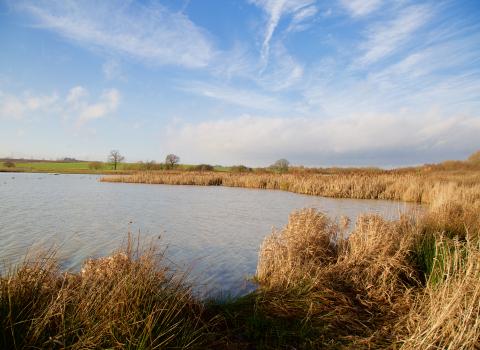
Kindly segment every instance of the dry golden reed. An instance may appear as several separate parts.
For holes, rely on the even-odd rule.
[[[435,243],[436,251],[442,251],[441,256],[435,260],[435,268],[441,270],[441,280],[434,283],[429,280],[424,290],[420,291],[405,319],[400,322],[399,327],[405,322],[407,331],[402,340],[404,349],[478,349],[480,345],[480,246],[478,241],[468,241],[463,244],[456,240],[451,240],[443,236],[438,236]]]
[[[310,346],[321,348],[334,339],[332,347],[361,348],[450,349],[479,349],[480,342],[480,204],[438,201],[421,217],[405,217],[391,223],[376,215],[360,216],[350,236],[346,237],[340,226],[323,214],[311,209],[299,211],[292,214],[286,227],[281,232],[274,232],[266,238],[261,247],[256,277],[259,281],[262,304],[269,313],[281,315],[294,314],[307,321],[327,338],[318,337]]]
[[[441,196],[447,196],[451,199],[456,199],[462,202],[480,201],[480,171],[451,172],[411,171],[370,172],[329,174],[293,173],[280,174],[274,173],[188,172],[180,172],[152,171],[148,172],[140,172],[130,175],[104,176],[100,181],[113,182],[183,185],[219,186],[282,190],[302,194],[341,198],[398,200],[423,203],[432,203]]]
[[[386,343],[394,341],[386,331],[397,317],[399,312],[405,313],[405,307],[410,297],[410,289],[420,283],[416,269],[409,264],[409,247],[413,244],[412,223],[405,219],[393,223],[373,215],[360,217],[352,234],[345,239],[343,230],[323,214],[311,209],[293,212],[285,229],[266,238],[261,248],[256,276],[261,286],[261,292],[269,295],[269,307],[274,309],[276,304],[286,311],[292,306],[297,314],[301,314],[322,329],[327,329],[332,338],[340,336],[360,346],[360,342],[371,337],[377,337]]]
[[[134,250],[131,243],[125,249],[105,258],[86,261],[80,273],[61,273],[52,257],[37,259],[27,262],[0,279],[0,349],[46,348],[52,349],[59,348],[86,349],[117,348],[155,349],[172,348],[197,348],[205,343],[207,322],[202,320],[203,305],[193,298],[189,287],[178,276],[172,275],[162,262],[162,257],[154,249]]]

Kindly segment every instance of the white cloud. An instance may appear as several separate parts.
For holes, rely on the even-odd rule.
[[[34,96],[27,92],[19,96],[18,96],[0,91],[0,119],[21,119],[30,113],[47,110],[54,105],[58,98],[57,94],[53,94],[49,96]]]
[[[367,15],[378,9],[382,4],[384,0],[340,0],[341,4],[348,10],[352,17],[358,17]]]
[[[294,163],[300,163],[313,165],[330,164],[400,164],[408,158],[407,162],[431,161],[432,156],[443,158],[457,152],[468,152],[478,147],[478,135],[480,131],[480,121],[478,117],[455,116],[446,118],[434,113],[420,116],[405,112],[401,115],[359,115],[355,117],[330,119],[306,118],[270,118],[246,116],[226,120],[213,120],[196,123],[187,123],[170,126],[164,138],[164,147],[175,150],[180,154],[188,155],[190,161],[207,162],[214,164],[231,164],[232,159],[251,165],[266,165],[280,157],[285,157]]]
[[[62,117],[66,120],[75,120],[77,126],[81,126],[89,121],[107,116],[116,111],[120,101],[120,93],[115,89],[104,90],[96,102],[92,102],[89,97],[90,93],[87,89],[81,86],[75,86],[68,91],[64,98],[60,98],[56,93],[49,96],[35,95],[29,92],[25,92],[20,96],[4,93],[0,91],[0,119],[31,119],[38,116],[51,117],[53,116]]]
[[[146,5],[135,2],[97,1],[77,1],[67,0],[37,1],[23,0],[15,3],[15,7],[30,14],[36,21],[36,25],[52,30],[89,48],[122,54],[141,60],[153,65],[178,65],[192,68],[203,67],[208,65],[214,54],[212,45],[205,32],[194,24],[183,13],[172,13],[160,4],[150,4]]]
[[[376,24],[370,27],[367,34],[367,41],[361,44],[361,49],[365,52],[357,62],[361,65],[367,65],[376,62],[385,57],[390,55],[401,48],[406,44],[414,32],[427,22],[431,18],[432,7],[425,5],[415,5],[402,9],[397,17],[393,20]]]
[[[306,19],[311,17],[316,14],[316,10],[314,6],[312,6],[317,0],[250,0],[250,2],[263,9],[268,17],[261,53],[263,63],[265,64],[268,60],[270,48],[270,42],[275,31],[282,17],[289,15],[293,15],[296,22],[295,27],[298,29],[301,23]],[[306,8],[310,6],[310,10]]]
[[[73,106],[73,107],[77,107],[81,101],[85,99],[88,95],[88,92],[84,87],[80,86],[76,86],[71,89],[70,90],[66,98],[66,103]]]
[[[89,104],[85,105],[81,107],[77,123],[79,126],[91,120],[101,118],[113,112],[117,109],[119,103],[120,97],[119,92],[115,89],[109,89],[111,90],[104,91],[97,103]]]

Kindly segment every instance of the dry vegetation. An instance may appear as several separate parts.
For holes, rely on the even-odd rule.
[[[474,204],[445,202],[436,204],[423,218],[404,217],[392,223],[377,216],[364,216],[359,219],[352,234],[344,240],[342,228],[324,215],[313,210],[306,210],[293,213],[285,229],[266,238],[262,246],[258,266],[257,277],[262,287],[259,292],[262,307],[273,315],[287,319],[293,317],[305,320],[316,336],[300,340],[299,346],[303,348],[391,348],[414,349],[478,349],[480,345],[480,202]]]
[[[204,345],[208,335],[205,326],[214,324],[214,320],[203,321],[203,305],[192,297],[190,289],[179,276],[171,273],[162,261],[162,255],[152,248],[140,250],[130,240],[126,247],[109,257],[86,261],[81,271],[75,274],[61,272],[52,256],[29,260],[0,279],[0,349],[21,349],[28,348],[45,349],[63,348],[84,349],[113,348],[149,349],[158,348],[190,348]]]
[[[234,173],[202,172],[165,172],[161,171],[141,172],[131,175],[105,176],[100,181],[157,184],[184,185],[219,186],[282,190],[302,194],[342,198],[399,200],[412,202],[431,203],[441,195],[453,195],[457,198],[469,202],[480,199],[480,171],[442,171],[423,169],[425,170],[371,172],[365,171],[333,174],[297,173],[278,174],[274,173]]]
[[[430,203],[428,210],[419,217],[407,215],[396,221],[388,221],[378,216],[367,215],[359,218],[352,233],[347,238],[345,226],[314,210],[304,210],[292,213],[287,227],[267,237],[261,247],[256,276],[259,287],[256,292],[235,300],[200,301],[195,299],[183,281],[165,267],[162,257],[153,250],[133,250],[132,245],[108,258],[87,261],[79,274],[61,273],[51,258],[26,263],[2,277],[0,281],[0,348],[135,348],[316,349],[480,349],[480,176],[477,170],[429,168],[404,171],[359,173],[355,172],[337,175],[307,174],[244,174],[145,172],[130,176],[104,179],[110,181],[233,186],[278,189],[301,193],[338,197],[395,199]]]

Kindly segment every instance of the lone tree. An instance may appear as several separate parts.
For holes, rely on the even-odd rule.
[[[288,160],[284,159],[278,159],[271,167],[275,170],[276,170],[280,172],[284,172],[288,171],[289,164],[290,164]]]
[[[173,154],[170,154],[166,156],[165,163],[166,164],[168,168],[174,168],[176,164],[178,164],[180,160],[180,159],[177,155]]]
[[[121,163],[124,159],[124,155],[123,157],[118,150],[111,150],[108,159],[113,165],[115,171],[117,168],[117,164]]]

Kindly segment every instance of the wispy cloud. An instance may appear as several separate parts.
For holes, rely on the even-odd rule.
[[[109,59],[102,65],[102,71],[104,75],[104,77],[108,80],[121,80],[125,81],[126,79],[122,71],[122,69],[120,64],[117,60]]]
[[[250,0],[250,2],[262,8],[268,17],[266,27],[261,53],[262,60],[265,65],[268,60],[270,49],[270,42],[275,31],[282,17],[289,15],[293,15],[293,28],[299,29],[302,23],[307,19],[315,15],[317,11],[314,5],[317,0]]]
[[[445,31],[444,25],[450,27],[453,20],[435,22],[423,31],[419,39],[414,39],[414,44],[394,55],[380,64],[367,67],[363,70],[348,69],[349,61],[344,61],[331,57],[320,61],[306,73],[300,84],[305,115],[324,115],[334,118],[340,116],[344,117],[372,113],[380,115],[385,114],[397,114],[408,108],[419,115],[433,109],[442,110],[445,116],[462,114],[479,117],[480,103],[479,94],[474,92],[480,90],[480,34],[469,26],[463,25],[464,30],[457,30],[455,36],[451,35],[431,38],[430,32]],[[352,53],[352,61],[356,59]],[[428,36],[430,40],[423,40]]]
[[[282,101],[274,97],[249,90],[236,88],[224,85],[219,85],[197,81],[191,82],[183,82],[179,84],[178,88],[184,91],[190,92],[200,96],[209,98],[229,104],[257,110],[270,111],[278,111],[286,107]]]
[[[308,5],[302,8],[296,12],[294,14],[290,24],[288,28],[287,27],[287,32],[293,32],[300,31],[304,30],[308,28],[307,20],[315,16],[318,12],[317,6],[313,5]]]
[[[96,1],[82,1],[64,0],[38,1],[22,0],[14,3],[14,7],[31,15],[37,26],[51,30],[86,47],[126,55],[146,62],[153,65],[177,65],[192,68],[204,67],[209,64],[214,54],[214,49],[206,33],[192,22],[184,14],[171,12],[160,4],[152,3],[145,5],[136,2]]]
[[[414,5],[402,9],[398,15],[393,20],[380,22],[370,26],[367,32],[367,41],[361,44],[361,48],[364,53],[357,62],[361,65],[367,65],[376,62],[402,48],[408,41],[414,33],[430,19],[433,10],[431,6],[425,5]]]
[[[81,86],[76,86],[72,88],[71,88],[66,98],[66,103],[74,108],[79,108],[86,98],[87,98],[88,94],[88,90],[85,88]]]
[[[75,58],[77,74],[86,73],[81,85],[52,94],[51,85],[62,85],[79,75],[57,77],[56,64],[45,65],[49,75],[55,77],[41,88],[43,73],[32,80],[14,80],[26,76],[24,71],[13,72],[11,77],[0,76],[0,119],[13,130],[23,127],[30,137],[34,128],[28,129],[30,117],[38,121],[48,120],[46,135],[59,123],[81,134],[95,127],[107,138],[115,139],[112,128],[129,132],[141,125],[138,136],[133,136],[128,147],[147,153],[159,147],[144,146],[166,142],[165,148],[180,153],[184,161],[220,163],[244,162],[250,165],[265,165],[283,156],[294,162],[316,165],[327,164],[408,164],[465,155],[478,147],[480,116],[480,26],[476,20],[478,13],[450,1],[436,1],[335,0],[324,2],[313,0],[243,0],[255,6],[227,5],[228,11],[234,10],[239,14],[224,33],[222,23],[208,23],[213,19],[192,2],[186,9],[176,2],[167,2],[169,7],[156,0],[139,1],[7,0],[22,14],[28,14],[27,23],[38,26],[40,34],[47,29],[99,56],[95,60],[88,56]],[[48,35],[43,37],[46,50],[52,56],[62,51],[74,54]],[[175,116],[181,122],[171,123],[165,138],[151,137],[157,127],[163,130]],[[123,92],[102,85],[120,79]],[[193,18],[208,26],[211,34],[192,22]],[[93,64],[100,73],[95,78],[90,70]],[[122,68],[129,72],[129,80],[122,79]],[[223,2],[218,3],[219,16],[223,14]],[[30,83],[40,90],[32,93]],[[118,111],[124,117],[113,120]],[[252,36],[252,26],[260,30]],[[250,22],[259,16],[260,23]]]
[[[272,61],[268,67],[255,79],[258,84],[268,91],[277,91],[289,89],[302,80],[304,72],[304,66],[300,63],[292,56],[289,54],[281,42],[276,42],[272,49]]]
[[[341,4],[346,8],[353,17],[358,17],[367,15],[376,10],[383,4],[383,0],[340,0]]]

